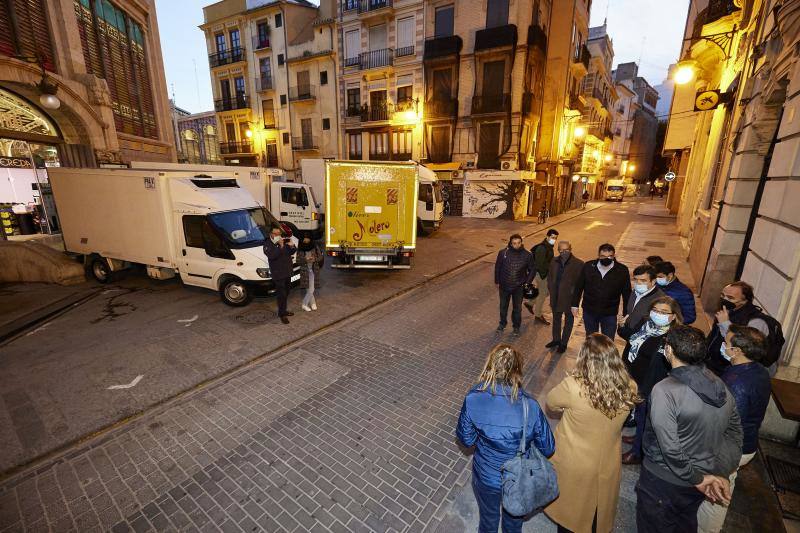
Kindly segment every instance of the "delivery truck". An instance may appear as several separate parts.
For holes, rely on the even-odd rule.
[[[223,302],[232,306],[243,306],[250,302],[256,293],[270,291],[274,286],[263,247],[272,229],[282,225],[233,178],[199,174],[182,176],[145,170],[50,168],[49,175],[62,227],[65,251],[82,256],[90,274],[101,282],[108,282],[114,273],[137,264],[144,265],[150,277],[163,280],[178,276],[184,284],[218,291]],[[292,281],[299,281],[299,266],[295,265]]]
[[[294,235],[309,234],[315,240],[322,239],[324,227],[321,211],[309,184],[285,181],[284,171],[279,168],[246,167],[213,165],[203,165],[149,162],[131,162],[131,168],[163,172],[165,176],[183,177],[188,173],[201,173],[218,177],[226,176],[236,179],[241,187],[249,191],[258,202],[265,207],[282,222],[288,226]]]
[[[328,161],[326,163],[326,214],[325,221],[327,254],[333,258],[332,267],[339,268],[409,269],[416,245],[419,166],[412,162]]]
[[[625,185],[624,180],[620,179],[616,180],[608,180],[606,183],[605,193],[605,197],[606,201],[615,200],[622,202],[624,197],[625,189]]]

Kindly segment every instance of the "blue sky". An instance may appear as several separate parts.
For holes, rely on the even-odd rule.
[[[591,26],[600,25],[608,14],[608,30],[614,42],[615,54],[614,64],[641,59],[640,72],[652,85],[659,85],[666,75],[668,65],[676,60],[679,52],[689,0],[593,0]],[[203,34],[197,27],[203,22],[202,7],[214,2],[210,0],[156,0],[156,5],[168,90],[171,98],[174,92],[177,105],[191,112],[210,111],[213,106],[207,54]]]

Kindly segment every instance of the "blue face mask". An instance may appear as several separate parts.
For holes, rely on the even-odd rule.
[[[665,286],[669,284],[669,281],[665,278],[656,278],[656,283],[660,286]]]
[[[660,327],[666,326],[670,324],[670,320],[669,316],[656,311],[651,311],[649,316],[652,322],[656,325]]]
[[[634,285],[634,289],[637,294],[641,295],[647,293],[650,289],[650,287],[646,284],[635,283]]]
[[[731,357],[727,352],[726,348],[726,344],[723,342],[720,347],[720,353],[724,359],[730,362],[732,358]]]

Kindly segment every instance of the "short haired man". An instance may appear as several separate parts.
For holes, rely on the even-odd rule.
[[[707,366],[718,375],[722,374],[725,369],[731,364],[721,356],[720,347],[726,337],[728,329],[732,324],[749,326],[755,328],[766,337],[769,335],[769,328],[766,322],[761,318],[762,310],[753,304],[754,296],[753,288],[747,282],[737,281],[725,286],[722,290],[720,301],[720,310],[715,313],[715,321],[708,338],[708,355]]]
[[[264,248],[275,289],[278,309],[278,316],[283,324],[289,324],[288,317],[294,314],[287,310],[288,297],[291,287],[291,277],[293,273],[293,262],[292,257],[297,248],[290,242],[285,241],[281,227],[272,227],[269,240],[265,243]]]
[[[665,355],[672,368],[669,376],[653,387],[649,402],[650,406],[643,442],[644,459],[637,487],[637,528],[640,533],[697,531],[697,510],[705,498],[727,503],[730,499],[728,476],[735,471],[740,460],[743,439],[742,428],[734,398],[723,382],[703,365],[705,357],[705,338],[701,331],[690,326],[674,325],[667,334]]]
[[[513,234],[510,238],[507,247],[499,251],[495,265],[495,284],[499,291],[500,303],[500,319],[497,331],[499,333],[503,332],[507,324],[507,319],[509,302],[512,301],[512,316],[513,334],[516,336],[520,334],[522,301],[524,292],[523,285],[532,281],[534,274],[532,256],[523,246],[522,237],[518,234]]]
[[[572,247],[570,242],[561,240],[558,244],[558,255],[552,260],[549,271],[548,281],[550,297],[550,303],[553,315],[552,341],[545,346],[554,349],[559,353],[563,353],[566,349],[572,330],[574,322],[574,308],[578,305],[574,301],[577,283],[581,275],[584,263],[583,261],[572,255]],[[564,320],[564,326],[562,331],[562,316]]]
[[[657,263],[662,262],[664,261],[662,257],[657,255],[650,255],[652,256],[648,256],[642,264],[645,265],[655,266]]]
[[[730,362],[731,366],[725,369],[721,378],[735,398],[736,408],[741,420],[743,432],[742,457],[739,463],[739,468],[747,464],[753,459],[758,447],[758,434],[770,400],[771,388],[770,376],[767,370],[760,362],[767,352],[766,338],[757,329],[745,326],[731,325],[721,348],[721,355]],[[698,533],[715,533],[721,531],[727,512],[727,507],[704,500],[698,511]],[[731,494],[733,492],[738,469],[729,478]]]
[[[618,332],[622,338],[626,340],[634,333],[638,331],[648,318],[653,301],[665,295],[656,285],[656,273],[654,268],[648,265],[639,265],[633,271],[633,289],[626,306],[626,315]]]
[[[677,301],[681,309],[684,325],[691,325],[696,319],[696,311],[695,298],[692,291],[676,277],[676,271],[675,266],[670,262],[666,261],[662,261],[655,264],[656,277],[656,281],[663,293]]]
[[[530,313],[534,314],[534,320],[546,325],[550,324],[543,315],[543,307],[548,295],[548,276],[550,265],[554,257],[554,247],[560,233],[554,228],[550,228],[547,232],[545,239],[531,248],[531,252],[534,266],[534,277],[532,282],[533,286],[537,288],[539,292],[533,304],[527,302],[523,303]]]
[[[630,272],[627,266],[615,260],[615,249],[613,245],[606,243],[600,246],[598,250],[598,259],[586,262],[576,285],[576,289],[572,312],[576,315],[578,305],[582,299],[583,318],[587,336],[602,329],[602,333],[612,339],[616,336],[617,318],[620,308],[620,302],[624,305],[629,300],[631,293]]]

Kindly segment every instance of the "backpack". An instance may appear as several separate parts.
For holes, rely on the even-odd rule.
[[[785,343],[785,339],[782,330],[782,326],[776,319],[759,309],[759,313],[753,316],[751,319],[756,318],[763,320],[767,325],[769,332],[766,339],[767,343],[766,355],[761,362],[764,366],[768,367],[777,362],[780,357],[782,349]]]
[[[504,463],[501,468],[502,506],[512,516],[526,516],[539,509],[543,508],[557,498],[559,494],[556,472],[551,463],[533,445],[525,453],[528,406],[527,397],[522,396],[523,408],[523,414],[522,433],[519,448],[515,456]]]

